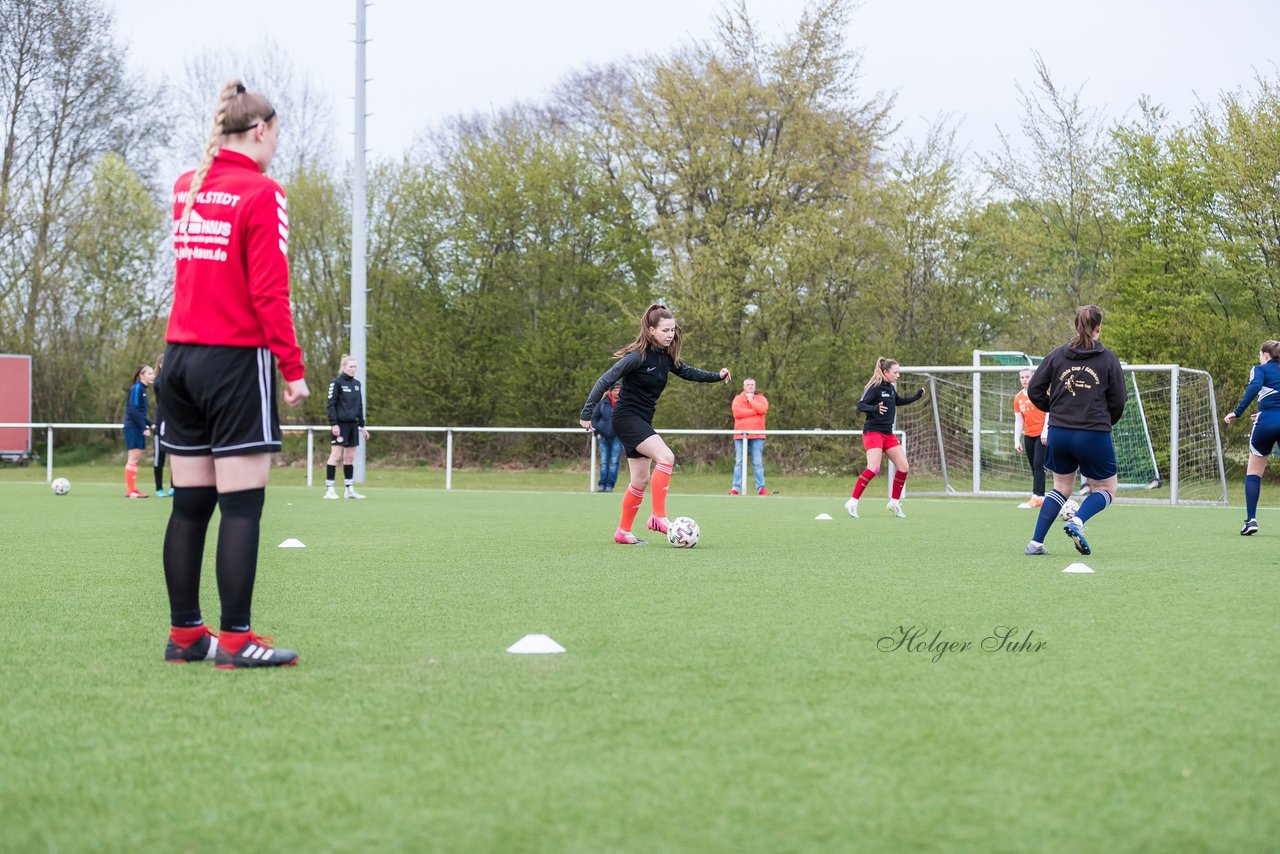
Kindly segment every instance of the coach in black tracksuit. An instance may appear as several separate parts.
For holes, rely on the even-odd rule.
[[[332,434],[331,442],[332,448],[326,469],[326,492],[324,497],[328,499],[338,498],[334,489],[337,463],[342,460],[346,487],[344,498],[365,498],[354,489],[354,457],[361,438],[368,439],[368,432],[365,428],[361,383],[355,377],[357,362],[353,356],[344,355],[339,375],[329,384],[328,393],[327,412]]]

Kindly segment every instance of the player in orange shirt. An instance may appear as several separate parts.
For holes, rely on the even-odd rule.
[[[1045,489],[1045,462],[1047,431],[1045,425],[1047,414],[1034,406],[1026,390],[1033,372],[1030,367],[1020,371],[1019,379],[1022,387],[1013,399],[1014,423],[1014,443],[1022,447],[1033,472],[1033,490],[1029,500],[1018,506],[1022,509],[1035,508],[1043,505]]]

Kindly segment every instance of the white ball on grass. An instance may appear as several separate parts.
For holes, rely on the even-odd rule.
[[[700,535],[699,525],[690,517],[678,517],[669,523],[667,537],[670,544],[677,548],[692,548],[697,545]]]

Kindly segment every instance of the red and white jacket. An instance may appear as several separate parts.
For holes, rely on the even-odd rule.
[[[179,228],[194,171],[182,175],[175,184],[173,195],[174,240],[176,267],[174,299],[166,336],[167,342],[244,347],[267,347],[277,357],[280,373],[286,381],[301,379],[306,371],[294,329],[289,292],[287,201],[283,189],[247,156],[223,149],[217,155],[201,187],[187,227]]]

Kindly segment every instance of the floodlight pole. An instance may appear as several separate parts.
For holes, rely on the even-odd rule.
[[[367,351],[366,272],[366,143],[366,11],[368,4],[365,0],[356,0],[356,26],[354,153],[352,195],[351,286],[350,353],[357,361],[356,379],[360,382],[362,390],[363,417],[367,412],[368,392],[366,362]],[[365,482],[365,442],[361,441],[354,459],[354,475],[357,482]]]

